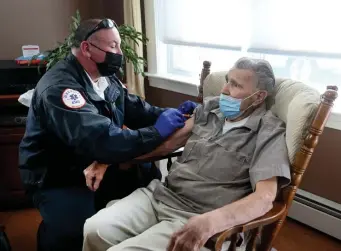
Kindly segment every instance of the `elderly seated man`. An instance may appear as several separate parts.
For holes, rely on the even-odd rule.
[[[195,109],[193,117],[187,120],[185,127],[177,131],[167,141],[148,156],[169,152],[185,144],[182,156],[174,162],[164,184],[154,179],[147,188],[140,188],[125,198],[102,210],[85,222],[83,251],[153,250],[164,251],[205,250],[204,245],[208,239],[217,233],[239,224],[245,223],[263,215],[271,209],[278,190],[290,182],[289,160],[285,140],[285,124],[265,108],[265,99],[270,95],[275,83],[273,71],[268,61],[245,58],[240,58],[226,76],[227,83],[223,86],[220,97],[210,97]]]

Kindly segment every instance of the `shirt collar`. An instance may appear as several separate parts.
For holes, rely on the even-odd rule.
[[[72,66],[70,67],[74,67],[77,72],[78,73],[80,78],[78,80],[80,84],[84,87],[90,99],[96,101],[103,101],[103,100],[95,91],[93,87],[93,85],[86,73],[86,72],[82,66],[78,61],[76,57],[71,53],[66,57],[67,62]]]
[[[259,124],[262,118],[265,114],[267,110],[266,111],[266,106],[264,102],[263,104],[257,108],[257,109],[252,112],[249,118],[245,124],[245,126],[249,128],[253,131],[257,131],[259,127]]]
[[[96,93],[103,99],[105,99],[104,96],[104,92],[108,86],[108,82],[107,82],[106,78],[102,77],[99,78],[97,83],[94,82],[91,78],[89,74],[84,70],[87,76],[91,82]]]

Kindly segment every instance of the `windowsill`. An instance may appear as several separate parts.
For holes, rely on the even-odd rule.
[[[183,77],[175,75],[165,74],[166,75],[159,74],[145,73],[146,76],[148,76],[150,86],[166,90],[180,93],[192,96],[198,96],[199,76],[197,79],[188,77]]]
[[[339,112],[334,112],[332,111],[328,120],[326,124],[326,127],[331,128],[338,130],[341,130],[341,113]]]
[[[178,82],[184,84],[198,86],[199,84],[199,76],[197,79],[192,77],[188,77],[176,75],[170,74],[159,74],[145,73],[146,76],[153,78],[161,79],[165,80],[169,80],[174,82]]]
[[[192,96],[198,96],[199,75],[197,79],[188,77],[183,77],[175,75],[165,74],[166,75],[159,74],[145,73],[148,78],[149,78],[149,82],[150,86],[174,92],[176,92]],[[326,124],[326,127],[331,128],[338,130],[341,130],[341,112],[333,112],[333,110]]]

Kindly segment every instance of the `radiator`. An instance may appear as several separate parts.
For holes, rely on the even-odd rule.
[[[341,240],[341,204],[331,201],[321,197],[300,189],[298,189],[291,208],[290,208],[288,216],[289,217],[300,222],[318,230],[336,238]]]

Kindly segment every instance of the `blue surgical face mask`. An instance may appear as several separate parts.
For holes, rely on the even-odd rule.
[[[240,110],[241,105],[242,101],[247,99],[249,98],[258,92],[258,91],[256,92],[244,99],[240,99],[234,98],[228,95],[222,94],[220,96],[220,100],[219,104],[220,110],[227,119],[234,119],[240,116],[248,109],[253,105],[251,105],[246,109],[243,111]]]
[[[240,113],[240,108],[242,100],[243,99],[237,99],[227,95],[223,94],[221,94],[220,97],[220,103],[219,101],[220,110],[227,119],[231,118],[238,117],[238,116],[241,112]]]

